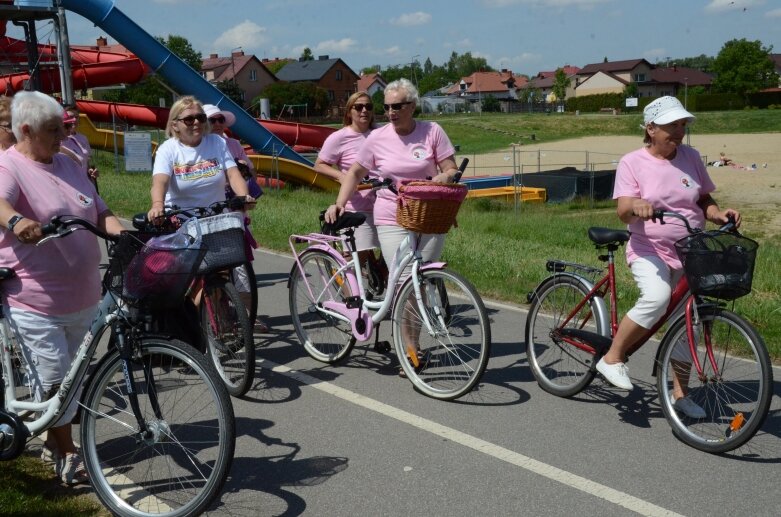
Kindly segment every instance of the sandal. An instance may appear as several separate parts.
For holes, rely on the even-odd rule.
[[[422,370],[424,365],[425,355],[419,351],[415,351],[411,356],[408,349],[408,353],[406,359],[412,364],[415,371],[418,372]],[[400,366],[398,374],[400,378],[407,378],[407,376],[402,366],[401,368]]]
[[[89,482],[89,477],[84,465],[83,459],[81,457],[78,453],[66,453],[61,459],[61,470],[60,477],[63,482],[68,485],[75,485]]]

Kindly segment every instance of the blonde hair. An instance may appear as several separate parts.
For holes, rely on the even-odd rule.
[[[11,106],[12,98],[4,95],[0,97],[0,119],[7,120],[10,124],[11,120]]]
[[[350,126],[352,123],[352,117],[351,113],[353,107],[360,98],[365,97],[369,99],[369,103],[371,103],[372,99],[368,92],[364,91],[359,91],[352,94],[348,99],[345,106],[345,111],[343,119],[343,126]],[[370,129],[375,127],[374,113],[373,109],[370,110],[371,116]]]
[[[173,125],[177,120],[182,112],[193,107],[199,107],[203,112],[203,104],[193,96],[183,96],[176,101],[169,110],[169,115],[166,127],[166,136],[170,138],[178,138],[178,136],[173,130]],[[207,134],[211,132],[211,128],[208,119],[205,125],[204,134]]]

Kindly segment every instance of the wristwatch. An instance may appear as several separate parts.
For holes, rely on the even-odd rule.
[[[7,224],[7,229],[12,232],[16,224],[23,219],[24,219],[24,216],[18,214],[14,214],[9,220]]]

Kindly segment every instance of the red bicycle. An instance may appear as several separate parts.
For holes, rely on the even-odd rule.
[[[630,355],[651,338],[666,321],[670,323],[659,344],[652,372],[656,379],[661,408],[676,437],[692,447],[711,453],[721,453],[740,447],[754,436],[767,416],[773,391],[772,367],[764,341],[751,324],[727,308],[725,301],[750,293],[757,243],[735,232],[731,223],[718,230],[706,232],[691,228],[687,220],[677,213],[657,211],[654,216],[664,225],[666,217],[681,220],[691,235],[676,243],[685,272],[673,291],[665,316],[630,351]],[[527,358],[537,382],[543,390],[561,397],[573,396],[587,387],[597,374],[596,363],[609,348],[618,325],[614,254],[629,238],[628,231],[593,227],[588,230],[589,239],[600,249],[607,250],[598,258],[607,264],[607,271],[600,279],[601,269],[557,260],[548,261],[546,268],[552,274],[527,296],[530,306],[526,326]],[[691,418],[676,410],[672,394],[676,383],[693,402],[705,410],[705,418]],[[683,315],[675,309],[683,307]]]

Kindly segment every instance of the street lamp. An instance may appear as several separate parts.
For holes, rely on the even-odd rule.
[[[417,61],[415,60],[421,55],[417,54],[419,55],[412,56],[411,66],[413,73],[413,77],[415,84],[417,90],[418,87],[418,82],[417,78],[415,65]]]

